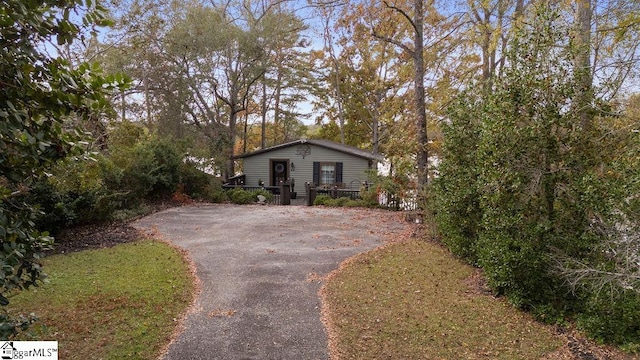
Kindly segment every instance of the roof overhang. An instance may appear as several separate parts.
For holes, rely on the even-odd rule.
[[[329,140],[307,139],[302,139],[281,144],[267,148],[235,156],[236,159],[242,159],[269,152],[293,146],[297,146],[305,144],[308,144],[317,146],[348,154],[358,157],[370,160],[380,161],[380,162],[384,161],[384,157],[378,154],[374,154],[368,151],[355,147],[334,142]]]

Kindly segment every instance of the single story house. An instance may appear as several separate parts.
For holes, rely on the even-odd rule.
[[[237,156],[236,158],[243,159],[244,186],[258,186],[262,184],[266,186],[278,186],[281,182],[292,180],[295,184],[294,191],[301,197],[306,197],[305,182],[312,183],[321,188],[331,188],[335,186],[342,188],[359,189],[362,183],[367,180],[367,170],[376,169],[376,163],[384,161],[383,157],[358,148],[326,140],[308,139],[310,140],[297,140]]]

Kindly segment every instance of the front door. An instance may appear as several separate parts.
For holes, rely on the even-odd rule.
[[[278,186],[280,183],[280,181],[285,182],[288,180],[288,160],[271,160],[271,186]]]

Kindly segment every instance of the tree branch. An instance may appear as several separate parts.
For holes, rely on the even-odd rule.
[[[384,5],[388,8],[394,10],[402,15],[409,23],[413,28],[416,33],[420,31],[422,29],[418,29],[418,27],[414,20],[403,10],[394,5],[390,5],[386,0],[382,2],[384,3]],[[418,14],[415,15],[418,16]]]
[[[372,32],[372,36],[377,39],[393,44],[399,47],[409,54],[413,57],[415,53],[415,51],[406,45],[394,39],[378,34],[375,30]]]

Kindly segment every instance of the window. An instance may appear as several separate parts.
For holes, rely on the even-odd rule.
[[[313,181],[315,185],[322,186],[332,186],[343,182],[343,162],[313,162]]]
[[[335,179],[335,163],[321,163],[320,166],[320,184],[318,185],[331,185],[336,182]]]

